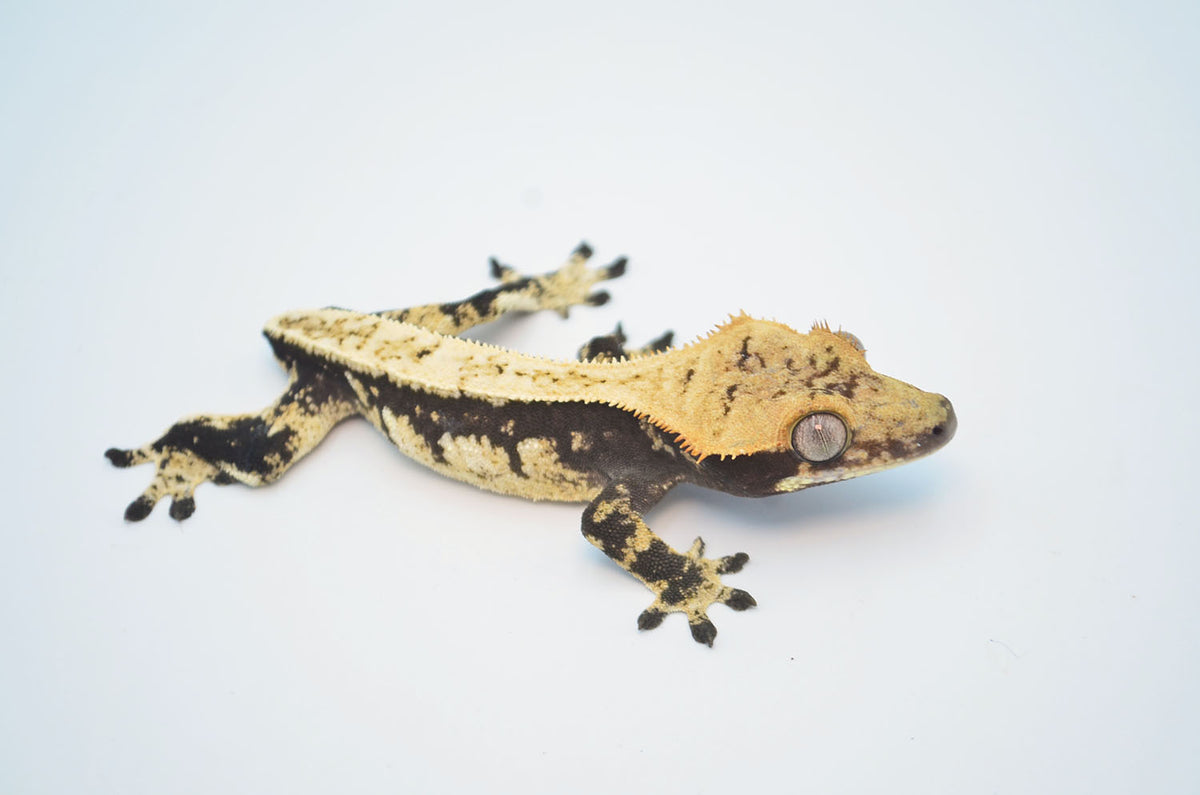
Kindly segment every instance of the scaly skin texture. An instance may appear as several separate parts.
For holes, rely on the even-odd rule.
[[[876,472],[928,454],[951,440],[957,423],[949,401],[873,371],[854,336],[818,325],[805,335],[782,324],[737,315],[695,343],[672,349],[670,331],[642,348],[628,349],[621,327],[582,346],[579,362],[556,361],[490,346],[455,335],[507,313],[551,309],[565,316],[571,306],[604,304],[609,294],[593,290],[597,283],[623,274],[624,258],[602,268],[587,268],[591,249],[582,244],[560,270],[526,278],[492,260],[492,272],[501,284],[462,301],[369,313],[330,308],[286,313],[269,321],[264,332],[290,377],[282,396],[260,412],[240,415],[202,415],[183,419],[150,444],[132,450],[110,449],[106,455],[118,467],[155,463],[153,482],[126,510],[127,520],[142,520],[163,497],[171,497],[171,516],[182,521],[193,513],[195,487],[205,482],[263,485],[278,478],[343,419],[361,414],[403,452],[440,473],[492,491],[533,499],[589,502],[582,519],[583,536],[652,590],[655,599],[637,620],[640,629],[652,629],[673,611],[686,615],[694,640],[711,646],[717,632],[706,611],[715,602],[743,611],[756,603],[747,592],[723,585],[719,576],[739,571],[749,559],[745,552],[709,560],[700,538],[683,554],[671,548],[648,527],[643,515],[677,484],[685,481],[743,496],[766,496]]]

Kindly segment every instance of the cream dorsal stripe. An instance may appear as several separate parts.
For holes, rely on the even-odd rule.
[[[790,427],[810,403],[812,374],[819,367],[802,357],[814,334],[833,355],[862,356],[846,339],[818,327],[806,336],[782,324],[741,316],[734,317],[707,336],[685,346],[657,354],[616,362],[585,362],[553,360],[430,331],[408,323],[336,309],[281,314],[266,326],[267,333],[332,360],[353,365],[353,369],[444,395],[520,401],[605,403],[630,411],[678,437],[685,450],[698,457],[733,456],[787,448]]]

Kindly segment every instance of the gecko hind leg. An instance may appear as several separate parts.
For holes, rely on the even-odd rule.
[[[670,329],[640,348],[627,348],[625,344],[627,339],[619,322],[613,332],[595,337],[581,347],[577,355],[580,361],[613,361],[649,355],[667,350],[671,347],[674,334]]]
[[[746,591],[722,585],[720,575],[738,572],[748,561],[748,555],[741,553],[714,559],[704,558],[705,544],[698,537],[687,552],[682,554],[671,548],[646,525],[642,514],[656,503],[674,482],[642,484],[627,482],[614,482],[605,488],[586,508],[582,520],[583,535],[591,542],[654,592],[655,600],[638,618],[638,629],[647,630],[658,627],[669,612],[680,612],[686,614],[693,640],[711,647],[718,631],[706,614],[713,603],[725,604],[738,612],[756,606],[756,600]]]
[[[303,456],[313,449],[337,423],[358,411],[352,397],[321,374],[293,370],[292,382],[280,398],[259,413],[235,415],[198,415],[180,420],[153,443],[134,449],[111,448],[104,453],[113,465],[122,468],[153,462],[157,468],[149,487],[126,508],[125,518],[130,521],[143,520],[162,498],[171,498],[170,517],[181,521],[189,517],[195,509],[194,492],[197,486],[210,481],[220,485],[238,482],[257,487],[274,481]]]
[[[491,258],[490,265],[492,276],[501,282],[500,286],[481,291],[463,301],[376,312],[378,316],[418,325],[441,334],[456,335],[476,326],[492,321],[509,312],[531,312],[551,309],[566,318],[570,307],[581,305],[597,306],[606,303],[610,296],[606,291],[592,291],[598,282],[619,277],[625,272],[627,260],[623,256],[606,266],[588,269],[587,264],[593,253],[587,243],[581,243],[559,269],[540,276],[522,276],[514,269]]]

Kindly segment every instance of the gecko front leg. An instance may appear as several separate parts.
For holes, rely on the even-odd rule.
[[[655,594],[655,600],[638,618],[638,629],[646,630],[658,627],[669,612],[681,612],[686,615],[694,639],[711,647],[718,631],[706,614],[710,605],[720,602],[740,612],[756,605],[754,598],[747,591],[726,587],[720,580],[720,575],[739,571],[748,560],[748,555],[742,553],[714,559],[703,557],[704,543],[698,537],[687,552],[682,554],[671,548],[648,527],[642,514],[659,501],[676,481],[643,484],[626,480],[611,483],[585,509],[582,520],[583,534],[589,541],[642,582]]]
[[[673,342],[674,334],[670,329],[640,348],[626,348],[627,339],[622,327],[619,323],[612,333],[595,337],[581,347],[576,357],[581,361],[615,361],[654,354],[668,350]]]

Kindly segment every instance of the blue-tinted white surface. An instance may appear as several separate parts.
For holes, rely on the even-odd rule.
[[[17,793],[408,792],[1192,792],[1200,775],[1195,480],[1200,182],[1200,16],[1191,3],[909,4],[408,4],[43,3],[0,7],[0,294],[5,366],[5,518],[0,534],[0,791]],[[804,327],[818,317],[856,332],[877,369],[952,397],[959,436],[937,456],[902,469],[807,493],[753,502],[681,488],[648,518],[677,547],[701,533],[715,555],[747,550],[752,563],[729,581],[760,600],[746,615],[716,609],[717,647],[698,648],[678,617],[640,636],[634,622],[650,595],[578,536],[579,507],[531,504],[478,492],[409,464],[363,424],[345,425],[275,487],[199,489],[195,517],[178,525],[161,508],[137,526],[120,517],[150,475],[110,469],[102,450],[145,443],[184,413],[245,411],[270,402],[283,380],[257,330],[277,310],[333,304],[371,309],[459,298],[485,285],[488,254],[532,270],[550,269],[583,237],[604,257],[632,257],[608,307],[505,324],[487,339],[560,356],[621,320],[635,342],[671,328],[687,340],[740,309]]]

